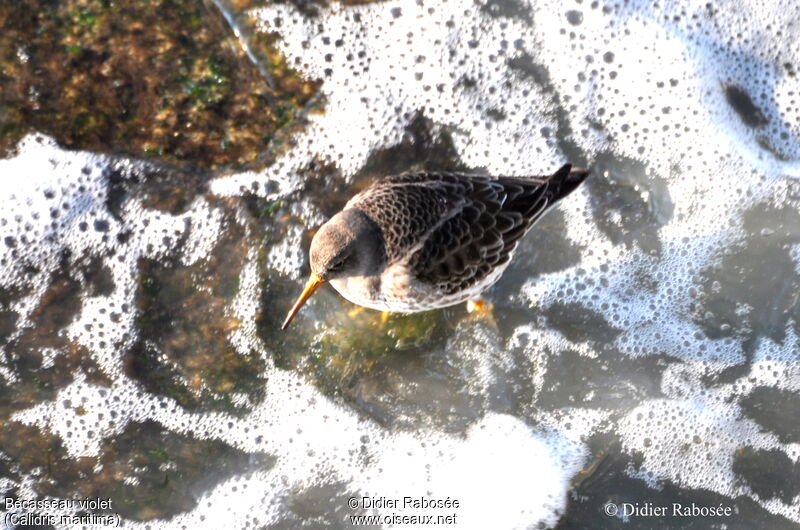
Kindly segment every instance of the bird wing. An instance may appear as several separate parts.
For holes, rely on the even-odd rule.
[[[373,219],[382,229],[390,263],[404,262],[419,281],[436,286],[444,294],[451,294],[469,288],[484,279],[497,267],[508,262],[519,239],[553,203],[573,190],[587,174],[583,171],[570,180],[570,166],[566,165],[550,177],[489,177],[442,172],[431,172],[399,175],[385,179],[355,197],[348,203],[348,207],[358,207]]]

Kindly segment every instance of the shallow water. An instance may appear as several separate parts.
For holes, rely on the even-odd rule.
[[[6,498],[111,498],[109,510],[131,528],[350,528],[353,515],[408,516],[453,516],[457,527],[666,528],[797,528],[800,523],[800,136],[799,27],[791,2],[741,2],[735,8],[685,2],[454,2],[280,3],[263,7],[219,4],[244,48],[269,36],[290,67],[320,90],[253,169],[199,170],[133,157],[67,149],[42,134],[28,135],[0,165],[7,184],[2,189],[0,264],[0,486]],[[592,168],[593,177],[546,216],[523,240],[507,273],[485,296],[493,305],[492,318],[475,318],[460,307],[383,320],[375,312],[358,310],[329,289],[322,289],[283,334],[277,329],[308,273],[306,256],[312,230],[375,178],[410,169],[465,169],[496,174],[548,174],[565,161]],[[405,497],[459,501],[444,508],[402,508]],[[725,516],[692,515],[691,506],[726,509]],[[675,502],[691,513],[674,513]]]

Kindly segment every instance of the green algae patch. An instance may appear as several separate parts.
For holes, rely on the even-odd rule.
[[[68,0],[64,2],[31,1],[0,4],[0,153],[9,153],[24,134],[35,130],[49,135],[68,148],[153,157],[203,168],[238,167],[254,161],[267,149],[279,130],[295,120],[301,106],[316,91],[316,85],[303,81],[289,67],[271,68],[272,87],[242,49],[221,13],[209,3],[187,1],[145,0],[116,4],[103,0]],[[285,64],[274,50],[272,64]]]
[[[309,300],[287,330],[281,331],[280,326],[285,313],[282,306],[276,307],[276,300],[291,302],[299,293],[298,285],[291,281],[272,279],[265,284],[263,306],[268,309],[262,312],[257,322],[258,335],[271,351],[277,367],[302,373],[327,395],[351,398],[358,392],[357,388],[365,381],[384,377],[403,363],[442,346],[449,328],[450,312],[438,310],[407,315],[396,313],[384,313],[356,306],[343,299],[329,287],[324,288]]]
[[[441,310],[407,315],[392,313],[383,314],[375,311],[355,307],[350,312],[335,312],[336,321],[314,343],[308,361],[319,387],[331,394],[346,388],[373,371],[382,372],[386,363],[394,361],[391,357],[401,356],[405,353],[412,355],[421,353],[423,347],[431,345],[433,335],[437,328],[443,326]]]

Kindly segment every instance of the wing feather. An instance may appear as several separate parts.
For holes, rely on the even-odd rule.
[[[390,263],[405,263],[420,282],[434,285],[445,295],[469,288],[489,276],[496,267],[508,262],[519,240],[550,207],[577,187],[589,173],[574,170],[567,164],[550,177],[490,177],[441,172],[405,174],[384,179],[353,198],[347,206],[361,209],[379,225],[383,233]]]

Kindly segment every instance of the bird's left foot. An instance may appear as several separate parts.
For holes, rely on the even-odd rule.
[[[484,300],[479,299],[477,300],[467,300],[467,311],[470,313],[482,313],[487,311],[491,312],[493,308],[493,305],[484,301]]]
[[[366,308],[362,306],[356,306],[348,312],[348,317],[355,320],[361,317],[362,313],[364,313]],[[387,323],[392,314],[393,313],[382,311],[379,318],[379,325],[382,329]],[[374,321],[374,317],[375,313],[369,310],[367,319]]]
[[[365,309],[363,306],[359,306],[357,305],[350,309],[347,314],[349,318],[354,319],[360,315]]]
[[[485,321],[494,327],[497,327],[493,314],[494,305],[483,300],[467,300],[467,310],[472,318],[480,319]]]

